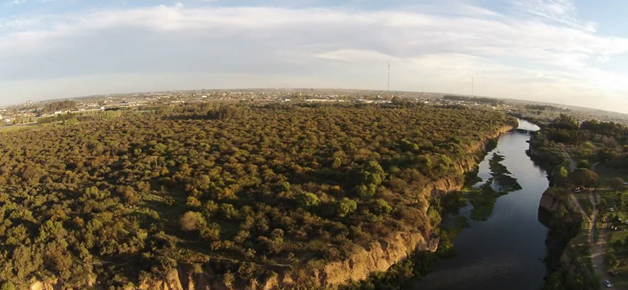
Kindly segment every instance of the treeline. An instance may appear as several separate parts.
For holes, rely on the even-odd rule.
[[[58,114],[53,116],[47,117],[38,118],[37,121],[38,124],[45,124],[49,123],[66,121],[72,119],[77,119],[75,118],[79,115],[78,114],[72,113],[66,113],[64,114]]]
[[[74,110],[77,108],[77,104],[75,101],[65,100],[64,101],[60,101],[48,103],[44,105],[43,110],[44,113],[53,113],[59,111]]]
[[[562,114],[547,127],[539,137],[537,142],[547,142],[563,144],[571,146],[577,146],[575,153],[590,160],[592,162],[600,162],[609,166],[619,168],[628,165],[628,129],[625,125],[612,122],[601,122],[594,120],[590,120],[579,123],[575,118]],[[547,146],[553,146],[548,143]]]
[[[416,195],[426,184],[441,177],[461,174],[456,160],[468,157],[470,146],[514,120],[497,112],[412,106],[323,106],[319,107],[277,106],[255,107],[240,105],[201,104],[158,108],[143,114],[121,114],[110,118],[90,118],[70,126],[49,125],[43,129],[6,133],[0,140],[0,282],[24,289],[31,280],[55,280],[63,287],[87,288],[92,283],[113,289],[135,287],[148,279],[163,279],[168,272],[182,265],[200,269],[213,258],[230,261],[229,265],[211,270],[230,285],[268,276],[279,265],[302,269],[346,258],[356,246],[365,246],[396,231],[420,231],[427,236],[435,230],[438,220],[427,196]]]
[[[471,102],[484,103],[494,105],[500,105],[504,104],[504,101],[496,99],[483,97],[473,97],[461,96],[451,95],[447,95],[443,97],[443,99],[448,100],[460,101]]]
[[[545,110],[556,111],[570,111],[567,109],[565,109],[549,105],[537,105],[531,104],[529,105],[525,105],[525,109],[526,108],[530,110],[545,111]]]
[[[64,124],[69,125],[79,122],[91,121],[103,119],[113,119],[119,117],[123,114],[123,111],[99,111],[97,112],[73,113],[57,114],[53,116],[38,118],[37,121],[38,124],[45,124],[61,122]]]
[[[589,120],[579,123],[574,117],[564,114],[562,114],[547,126],[547,136],[550,141],[572,144],[588,140],[593,140],[596,135],[611,138],[616,142],[625,143],[628,139],[628,128],[624,125],[612,122],[600,122],[596,120]]]

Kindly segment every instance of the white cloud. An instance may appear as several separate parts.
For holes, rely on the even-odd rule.
[[[599,35],[583,28],[570,1],[553,0],[551,7],[540,7],[541,0],[518,4],[553,21],[539,21],[537,17],[518,18],[504,16],[485,9],[461,4],[454,10],[458,16],[424,13],[421,9],[374,11],[360,11],[340,8],[298,9],[247,7],[217,8],[188,8],[182,5],[88,12],[83,14],[50,15],[33,20],[20,19],[24,24],[13,26],[0,42],[0,92],[0,100],[10,94],[25,99],[40,98],[52,93],[58,98],[63,93],[71,95],[116,90],[126,91],[151,90],[150,85],[138,79],[155,80],[169,74],[169,81],[159,81],[159,90],[167,83],[173,88],[201,88],[217,84],[208,78],[218,78],[231,86],[304,87],[385,88],[386,62],[393,64],[393,89],[468,93],[471,74],[476,76],[478,93],[488,95],[587,104],[592,96],[605,96],[609,102],[628,90],[628,85],[621,81],[627,76],[606,72],[593,66],[628,52],[628,39]],[[72,83],[72,79],[89,81],[89,89]],[[606,106],[605,102],[597,101],[596,106]],[[226,76],[239,76],[227,82]],[[18,89],[27,83],[28,90]],[[101,75],[103,82],[96,81]]]
[[[578,22],[577,17],[576,6],[573,0],[518,0],[514,3],[527,11],[527,12],[551,19],[559,22],[576,23]]]
[[[531,14],[560,23],[584,30],[593,33],[597,32],[597,24],[594,22],[583,22],[578,19],[576,5],[574,0],[514,0],[515,6]]]
[[[9,1],[9,5],[18,5],[26,2],[26,0],[14,0],[10,2]]]
[[[316,54],[315,53],[315,57],[324,59],[337,61],[346,62],[383,61],[388,61],[397,59],[393,57],[376,51],[366,50],[335,50],[337,51],[332,51]]]

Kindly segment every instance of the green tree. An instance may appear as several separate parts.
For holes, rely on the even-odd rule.
[[[358,195],[359,196],[364,198],[371,197],[375,194],[378,188],[382,183],[385,176],[385,172],[381,166],[377,161],[370,161],[365,164],[359,169],[354,172],[354,181],[357,185],[356,184],[355,190]]]
[[[563,166],[561,166],[560,169],[559,176],[566,179],[567,177],[568,179],[569,171],[569,170]]]
[[[619,264],[619,260],[617,258],[614,253],[609,253],[605,258],[605,262],[608,266],[612,268],[616,268]]]
[[[201,213],[190,211],[189,211],[182,215],[179,221],[180,226],[182,231],[195,231],[199,230],[204,227],[206,222],[204,218]]]
[[[356,202],[352,200],[347,198],[343,198],[342,200],[336,203],[336,212],[339,217],[344,217],[357,210],[357,204]]]
[[[419,151],[419,147],[417,144],[410,141],[406,139],[402,139],[402,140],[400,143],[400,145],[403,151],[417,152]]]
[[[237,209],[231,204],[227,203],[224,203],[220,205],[220,211],[224,218],[228,220],[233,220],[238,218],[239,217],[239,213]]]
[[[590,165],[588,160],[583,159],[578,162],[577,167],[580,168],[590,169]]]
[[[624,182],[625,183],[623,179],[619,177],[615,177],[608,180],[608,185],[609,183],[610,188],[617,192],[617,191],[621,190],[624,186]]]
[[[578,124],[577,120],[573,117],[569,115],[565,114],[560,114],[560,116],[554,120],[551,126],[557,128],[563,129],[574,130],[578,129]]]
[[[6,282],[4,282],[0,288],[0,290],[14,290],[16,289],[14,284],[12,282],[8,281]]]
[[[569,182],[569,171],[565,166],[561,166],[558,172],[558,176],[556,176],[555,180],[554,180],[558,186],[564,186],[568,184]]]
[[[588,169],[584,168],[579,168],[570,174],[570,178],[575,185],[583,186],[588,187],[594,187],[598,184],[599,180],[599,175],[592,171]]]
[[[304,208],[311,208],[317,206],[320,202],[319,198],[314,194],[309,192],[302,192],[304,193],[300,193],[297,197],[297,200],[300,206]]]
[[[392,208],[385,200],[381,199],[376,199],[375,202],[375,210],[377,213],[384,214],[390,213],[392,210]]]
[[[205,239],[215,241],[213,240],[218,240],[220,239],[220,235],[221,229],[220,225],[216,223],[210,223],[209,225],[205,226],[202,227],[200,231],[201,236]]]

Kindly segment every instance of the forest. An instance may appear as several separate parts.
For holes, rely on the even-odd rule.
[[[63,118],[31,130],[0,133],[0,289],[22,289],[33,281],[55,281],[64,288],[89,289],[127,289],[135,287],[147,279],[161,279],[172,269],[185,264],[200,273],[212,264],[212,271],[223,276],[227,287],[241,280],[272,276],[283,268],[305,268],[345,259],[354,248],[399,231],[417,230],[428,235],[439,225],[438,211],[431,207],[431,197],[417,194],[429,183],[444,177],[463,174],[455,162],[471,153],[471,148],[486,137],[516,120],[491,110],[452,109],[417,105],[270,105],[260,106],[212,103],[166,106],[117,113],[103,118]]]
[[[60,101],[52,102],[45,104],[42,111],[45,113],[53,113],[57,111],[69,110],[73,110],[76,109],[77,105],[76,101],[65,100],[64,101]]]
[[[603,278],[599,274],[611,270],[615,271],[613,282],[617,288],[624,289],[628,282],[627,270],[617,266],[625,267],[628,255],[626,246],[628,230],[621,221],[627,214],[626,201],[625,179],[628,159],[628,128],[622,124],[592,120],[581,121],[569,115],[562,114],[553,120],[532,138],[530,146],[547,163],[553,187],[546,194],[566,199],[571,196],[576,200],[581,199],[580,206],[584,205],[585,212],[563,209],[552,212],[548,242],[549,254],[547,259],[549,272],[544,289],[550,290],[567,289],[590,289],[599,287]],[[604,267],[595,266],[588,234],[591,227],[595,228],[597,242],[603,245],[600,256],[604,257]],[[597,210],[595,223],[589,224],[588,217],[593,208]],[[568,266],[564,265],[561,258],[567,256],[573,257]],[[589,197],[596,197],[594,201],[586,202]],[[613,231],[606,231],[608,227],[615,227]],[[616,227],[618,223],[622,228]]]
[[[473,102],[490,104],[495,106],[504,104],[504,101],[498,99],[483,97],[471,97],[463,96],[451,95],[447,95],[443,97],[443,99],[448,100],[460,101]]]
[[[537,136],[534,141],[542,146],[551,147],[557,147],[563,150],[568,148],[573,155],[585,160],[592,164],[598,162],[603,165],[613,169],[623,169],[628,167],[628,128],[622,124],[611,122],[601,122],[594,120],[590,120],[579,122],[574,118],[568,115],[562,114],[557,118],[544,129],[543,134]]]

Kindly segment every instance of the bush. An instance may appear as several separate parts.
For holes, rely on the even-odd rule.
[[[616,178],[611,178],[608,182],[609,186],[615,191],[618,191],[624,187],[624,181],[623,179],[619,177],[614,177]]]
[[[619,264],[619,261],[616,256],[612,253],[610,254],[608,254],[605,258],[605,262],[608,266],[612,268],[616,268]]]
[[[239,212],[232,204],[224,203],[220,205],[220,209],[221,213],[225,219],[230,220],[234,220],[238,218],[239,216]]]
[[[311,208],[317,206],[320,202],[319,198],[314,194],[309,192],[303,192],[305,193],[301,193],[297,196],[297,200],[300,206],[304,208]]]
[[[381,214],[386,214],[391,212],[392,211],[392,207],[384,200],[382,199],[379,199],[375,200],[375,211]]]
[[[6,282],[4,282],[0,288],[0,290],[14,290],[16,289],[13,283],[12,283],[8,281]]]
[[[342,200],[336,203],[336,212],[339,217],[344,217],[355,211],[357,208],[357,203],[354,201],[347,198],[343,198]]]
[[[205,220],[201,213],[196,212],[188,211],[181,217],[179,222],[182,230],[185,231],[196,231],[202,229],[205,224]]]
[[[599,175],[592,171],[588,169],[584,168],[579,168],[570,174],[571,181],[576,185],[590,187],[594,187],[598,184],[599,180]]]

